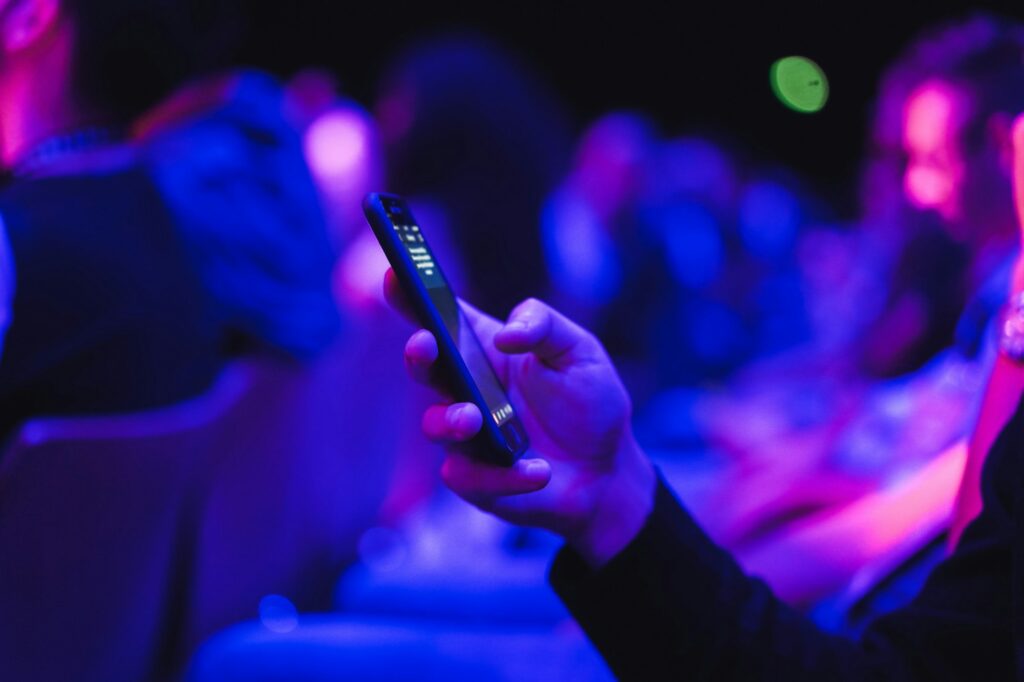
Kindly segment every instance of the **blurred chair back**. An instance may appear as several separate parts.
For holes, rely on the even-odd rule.
[[[176,676],[198,644],[223,627],[257,616],[262,596],[281,594],[304,610],[329,609],[335,580],[355,552],[362,530],[371,525],[386,494],[402,429],[395,427],[392,410],[407,411],[399,344],[389,353],[380,350],[391,341],[373,332],[352,335],[309,366],[268,360],[232,364],[207,396],[170,408],[124,416],[34,420],[25,426],[0,465],[0,680],[148,680]]]
[[[407,409],[401,405],[407,384],[396,356],[373,348],[379,334],[355,334],[308,369],[266,363],[254,368],[250,388],[220,425],[217,464],[204,471],[202,519],[198,532],[186,638],[189,651],[213,634],[243,618],[257,618],[261,598],[269,594],[285,596],[302,611],[330,610],[336,582],[343,568],[355,558],[360,533],[373,524],[386,494],[401,436],[394,421],[394,411]]]
[[[25,424],[0,462],[0,680],[149,680],[159,669],[170,667],[187,566],[193,482],[204,457],[208,457],[216,426],[244,391],[247,379],[241,368],[231,368],[207,396],[170,408],[126,416],[38,419]]]

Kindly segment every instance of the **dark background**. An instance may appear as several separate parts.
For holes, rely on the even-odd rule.
[[[420,36],[447,30],[472,30],[492,37],[544,74],[550,85],[564,98],[573,122],[580,126],[607,110],[624,108],[643,111],[655,118],[665,135],[704,130],[729,135],[758,158],[778,161],[808,176],[814,186],[847,214],[854,208],[856,174],[874,90],[882,69],[922,27],[979,10],[1020,18],[1024,7],[1006,3],[786,3],[765,3],[752,7],[726,0],[695,2],[660,2],[641,0],[608,4],[569,2],[378,2],[359,4],[330,0],[296,0],[290,3],[252,3],[243,56],[250,62],[284,75],[307,65],[329,66],[346,93],[365,104],[371,103],[382,68],[397,49]],[[795,54],[811,57],[822,66],[830,82],[830,98],[824,110],[814,115],[798,114],[783,107],[769,90],[768,71],[775,59]]]

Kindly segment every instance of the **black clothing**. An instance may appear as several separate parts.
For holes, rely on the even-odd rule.
[[[0,361],[0,436],[10,435],[17,425],[31,416],[92,414],[140,410],[178,402],[204,392],[228,361],[241,353],[268,351],[301,360],[314,359],[333,342],[341,323],[331,289],[334,254],[316,192],[303,157],[301,139],[284,114],[284,96],[279,85],[257,73],[243,73],[234,78],[230,96],[221,103],[134,143],[120,166],[33,179],[17,179],[0,193],[0,215],[10,241],[15,275],[13,312]]]
[[[568,547],[557,556],[550,575],[553,586],[616,673],[621,679],[728,680],[1024,680],[1024,535],[1020,534],[1022,459],[1024,452],[1024,408],[1020,407],[991,450],[983,475],[984,510],[966,531],[953,555],[937,566],[912,604],[874,622],[859,642],[820,632],[811,622],[775,598],[763,581],[747,577],[727,553],[715,546],[678,503],[663,482],[659,483],[654,509],[642,531],[629,546],[598,571],[593,571]]]
[[[222,347],[222,328],[210,297],[206,296],[161,198],[146,172],[136,169],[107,175],[56,177],[11,185],[0,198],[0,212],[12,250],[17,275],[12,318],[0,362],[0,431],[7,436],[21,422],[34,415],[105,413],[173,403],[204,391],[217,375],[226,356]]]

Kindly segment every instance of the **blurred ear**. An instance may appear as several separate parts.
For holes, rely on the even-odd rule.
[[[996,112],[990,116],[986,124],[986,134],[989,142],[996,151],[999,165],[1006,177],[1010,177],[1014,169],[1013,117],[1003,112]]]
[[[36,44],[54,28],[60,15],[61,5],[60,0],[10,0],[0,13],[0,40],[4,53],[11,54],[26,50]]]

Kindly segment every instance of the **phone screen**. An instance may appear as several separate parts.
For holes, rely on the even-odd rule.
[[[446,328],[483,397],[492,419],[500,427],[514,417],[514,412],[504,390],[486,357],[485,352],[436,263],[434,256],[413,216],[401,203],[382,197],[382,202],[395,231],[415,266],[418,275],[425,286],[431,300],[439,312]]]

